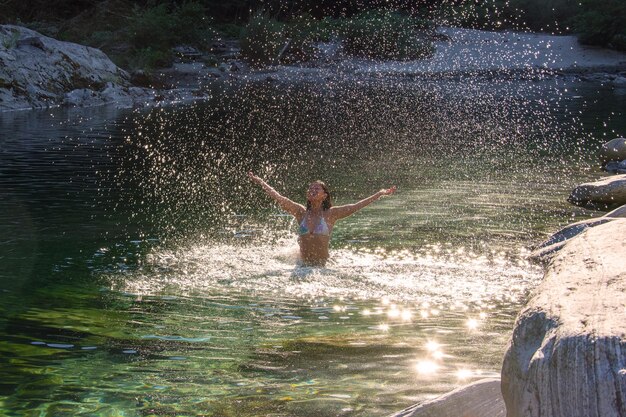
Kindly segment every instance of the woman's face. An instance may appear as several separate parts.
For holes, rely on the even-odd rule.
[[[324,190],[321,184],[317,183],[311,183],[308,189],[307,194],[307,200],[313,202],[318,202],[316,201],[322,202],[327,196],[326,192]]]

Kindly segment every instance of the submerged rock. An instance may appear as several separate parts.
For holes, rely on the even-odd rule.
[[[613,205],[621,205],[626,204],[626,175],[616,175],[591,183],[585,183],[578,186],[573,190],[568,198],[568,201],[579,206],[585,206],[591,204],[612,206]]]
[[[469,385],[459,388],[433,400],[410,407],[398,413],[394,414],[389,417],[505,417],[505,411],[504,402],[500,390],[500,380],[495,378],[481,380]]]
[[[624,329],[626,318],[624,295],[626,291],[626,219],[618,219],[586,230],[563,247],[547,267],[544,280],[517,319],[511,341],[505,356],[502,371],[502,389],[508,417],[616,417],[626,415],[626,335]]]

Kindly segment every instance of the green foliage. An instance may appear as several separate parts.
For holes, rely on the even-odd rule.
[[[508,27],[518,28],[516,24],[518,14],[513,13],[508,0],[488,0],[479,2],[464,0],[453,3],[443,4],[436,16],[441,23],[452,26],[459,26],[487,30],[496,30]]]
[[[382,59],[405,60],[422,58],[431,55],[434,49],[430,41],[418,36],[418,31],[423,31],[429,28],[429,24],[424,21],[395,12],[374,10],[362,13],[344,21],[339,30],[339,35],[343,41],[346,52],[354,56]]]
[[[288,54],[283,60],[288,62],[299,61],[306,61],[312,58],[315,53],[315,42],[328,41],[335,36],[337,36],[339,27],[338,20],[327,18],[318,20],[307,14],[304,14],[289,21],[285,26],[285,35],[289,42]]]
[[[131,68],[150,69],[158,67],[171,65],[173,58],[171,50],[175,45],[186,44],[202,49],[207,49],[211,39],[215,37],[215,33],[211,26],[211,21],[206,15],[204,7],[200,3],[193,1],[188,1],[179,6],[170,8],[164,3],[152,8],[143,9],[135,6],[127,28],[121,37],[131,45],[131,55],[127,62]]]
[[[253,17],[245,28],[241,40],[241,52],[243,57],[254,66],[261,66],[280,62],[299,62],[309,60],[315,52],[315,42],[326,41],[336,38],[342,41],[346,52],[354,56],[384,59],[405,60],[422,58],[433,53],[433,45],[424,34],[432,28],[429,23],[397,12],[381,11],[369,11],[357,15],[349,19],[336,19],[332,18],[316,19],[308,15],[299,16],[286,23],[279,22],[265,13],[258,13]],[[284,56],[279,56],[287,44]]]
[[[199,2],[187,2],[178,7],[170,10],[165,3],[155,7],[146,9],[135,7],[129,22],[128,32],[130,40],[133,46],[140,49],[150,47],[163,50],[182,43],[201,47],[214,37],[214,33],[210,25],[210,19],[206,17],[204,8]]]
[[[167,67],[171,65],[173,60],[172,54],[168,51],[154,49],[150,47],[147,47],[136,50],[128,59],[127,65],[132,69],[152,70],[158,68]]]
[[[326,42],[339,36],[344,19],[337,19],[329,17],[326,17],[322,19],[317,19],[308,14],[304,14],[289,20],[287,28],[289,35],[292,39],[302,39],[311,42],[318,42],[322,41]]]
[[[276,62],[280,51],[287,42],[285,27],[284,23],[279,22],[265,13],[259,12],[252,17],[249,22],[244,28],[240,39],[241,45],[241,55],[250,65],[258,67],[271,64]]]
[[[187,44],[203,50],[217,36],[242,39],[243,57],[254,65],[264,65],[275,62],[282,48],[289,43],[284,59],[294,61],[307,60],[313,55],[315,42],[339,38],[343,39],[346,51],[354,55],[385,59],[413,59],[429,54],[432,50],[423,21],[415,18],[432,19],[440,23],[485,29],[541,30],[559,33],[575,30],[584,43],[626,50],[626,0],[358,0],[233,0],[226,2],[219,0],[29,0],[1,0],[0,23],[16,23],[28,26],[47,35],[100,48],[113,57],[118,57],[116,62],[159,62],[163,59],[145,59],[146,56],[167,55],[172,46]],[[262,6],[266,13],[250,12]],[[4,39],[3,44],[10,45],[12,41]]]
[[[177,8],[173,14],[173,19],[176,26],[175,29],[177,43],[189,44],[201,48],[206,48],[207,44],[214,38],[216,33],[212,26],[213,20],[207,14],[206,8],[200,3],[196,1],[187,1]]]
[[[621,33],[623,34],[617,34],[612,37],[609,46],[613,47],[615,49],[626,52],[626,33]]]
[[[239,39],[241,35],[243,28],[241,25],[233,23],[217,23],[213,25],[216,32],[226,38]]]
[[[510,6],[514,15],[518,16],[522,26],[537,31],[547,31],[559,33],[568,31],[569,22],[580,11],[579,0],[510,0]]]
[[[343,20],[330,17],[325,17],[317,22],[316,40],[318,41],[327,42],[339,37],[340,32],[342,27]]]
[[[579,38],[582,43],[593,45],[605,46],[609,46],[626,52],[626,3],[622,0],[605,0],[598,2],[587,0],[581,0],[582,11],[574,20],[574,27],[579,34]]]
[[[128,39],[135,48],[141,49],[150,47],[160,49],[168,48],[172,43],[172,38],[171,33],[174,28],[174,24],[172,20],[165,4],[158,5],[160,6],[145,10],[137,6],[134,8],[132,16],[129,21],[128,30]]]
[[[111,31],[94,31],[85,41],[86,44],[94,47],[102,49],[112,45],[116,38],[115,33]]]

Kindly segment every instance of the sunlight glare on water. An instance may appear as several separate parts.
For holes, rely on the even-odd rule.
[[[126,292],[149,295],[177,293],[195,295],[237,291],[252,294],[264,294],[278,298],[310,299],[343,297],[354,300],[383,300],[408,303],[479,303],[495,299],[516,300],[534,285],[540,275],[540,269],[529,264],[521,252],[515,260],[503,254],[481,255],[450,248],[443,249],[439,246],[428,247],[419,251],[374,249],[356,251],[348,249],[336,249],[326,268],[298,267],[296,236],[279,239],[274,243],[235,244],[208,242],[204,244],[189,244],[173,249],[154,248],[147,256],[144,263],[136,270],[118,277],[112,276],[113,287]],[[410,313],[397,311],[396,317],[408,318]]]

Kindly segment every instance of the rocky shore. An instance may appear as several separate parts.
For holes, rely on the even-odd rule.
[[[623,294],[626,290],[626,264],[623,259],[626,252],[626,217],[588,229],[570,241],[550,260],[542,283],[517,319],[511,341],[503,362],[502,375],[502,390],[508,417],[537,417],[541,416],[562,417],[616,417],[626,415],[626,336],[623,325],[626,320],[626,311]]]
[[[149,78],[140,73],[131,74],[115,66],[104,53],[96,49],[53,39],[19,26],[0,25],[0,111],[6,111],[59,106],[92,106],[113,103],[121,107],[142,106],[202,99],[209,96],[209,89],[218,83],[273,81],[296,82],[300,81],[325,82],[330,79],[360,79],[390,77],[441,79],[476,77],[495,79],[523,78],[542,79],[555,76],[572,77],[582,81],[598,81],[608,83],[620,88],[626,88],[626,54],[598,48],[584,47],[578,44],[575,37],[509,32],[492,32],[454,28],[440,28],[435,54],[427,59],[402,62],[378,61],[350,58],[343,54],[340,43],[317,44],[318,55],[315,60],[299,65],[279,65],[260,69],[252,69],[238,58],[238,45],[235,41],[224,44],[221,53],[221,63],[213,67],[199,59],[201,52],[180,47],[177,53],[181,59],[171,67],[157,71]]]

